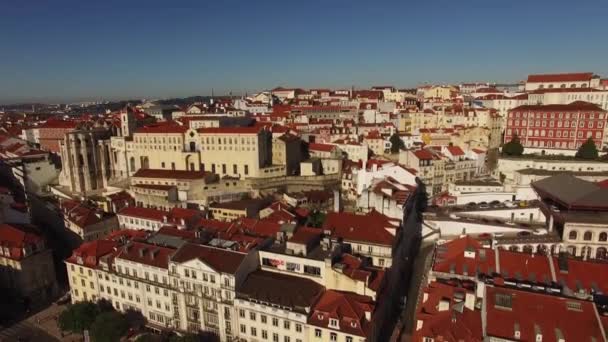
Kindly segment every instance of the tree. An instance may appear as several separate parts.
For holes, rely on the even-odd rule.
[[[391,149],[391,153],[398,153],[401,149],[405,148],[405,145],[403,141],[398,134],[399,133],[394,133],[389,139],[391,146],[390,151]]]
[[[78,333],[80,333],[84,330],[90,328],[99,312],[99,307],[95,304],[91,302],[80,302],[69,306],[65,311],[63,311],[60,315],[58,320],[59,326],[63,331],[68,331]]]
[[[90,333],[91,337],[94,342],[110,342],[119,341],[127,332],[129,328],[129,323],[123,314],[115,311],[110,311],[99,314],[91,326]]]
[[[518,136],[514,135],[512,139],[508,143],[504,144],[502,149],[502,153],[509,156],[520,156],[523,154],[524,148],[522,144],[521,144]]]
[[[584,159],[590,160],[597,159],[599,154],[598,150],[592,138],[588,138],[579,148],[575,156],[575,158]]]
[[[309,215],[307,225],[311,227],[313,227],[320,228],[324,221],[325,221],[326,216],[327,215],[322,212],[316,210]]]

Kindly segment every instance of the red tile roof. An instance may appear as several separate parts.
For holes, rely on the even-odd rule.
[[[309,324],[345,333],[363,337],[368,337],[371,329],[371,315],[375,308],[375,304],[371,297],[359,295],[354,293],[331,290],[327,290],[323,294],[314,307],[313,311],[309,318]],[[340,328],[334,328],[329,325],[329,318],[338,320]],[[366,312],[369,317],[366,317]]]
[[[76,201],[72,200],[65,199],[61,201],[61,206],[64,216],[64,218],[82,228],[90,226],[105,220],[110,216],[106,214],[99,209],[91,207],[81,202]]]
[[[589,72],[584,72],[582,73],[572,73],[550,74],[532,74],[528,76],[527,81],[531,83],[552,82],[572,82],[589,81],[593,77],[593,73]]]
[[[174,122],[169,122],[165,123],[157,123],[152,125],[148,125],[140,128],[135,131],[135,133],[154,134],[182,134],[186,132],[189,128],[186,126],[179,125]]]
[[[323,225],[323,230],[329,231],[332,238],[341,238],[347,241],[351,241],[381,245],[392,246],[394,239],[394,235],[386,229],[395,229],[398,223],[384,215],[373,210],[365,215],[358,215],[353,213],[341,212],[329,212]]]
[[[184,263],[191,260],[196,259],[200,260],[213,269],[219,272],[231,274],[235,274],[245,258],[247,254],[233,251],[195,244],[187,243],[177,250],[177,252],[171,257],[171,262]]]
[[[44,242],[38,230],[33,226],[26,225],[8,224],[4,223],[0,225],[0,248],[7,248],[9,253],[6,257],[15,260],[21,260],[24,256],[24,248],[30,248],[33,250],[44,247]]]
[[[486,298],[487,321],[486,330],[488,336],[513,340],[515,328],[519,327],[520,335],[519,341],[538,341],[537,334],[541,333],[543,341],[573,341],[600,341],[604,340],[599,319],[596,313],[593,302],[568,299],[539,293],[520,291],[512,289],[495,287],[487,287]]]
[[[164,218],[169,216],[169,212],[151,208],[146,208],[140,207],[130,206],[122,209],[118,214],[124,216],[135,217],[162,222]]]
[[[430,152],[426,150],[422,149],[423,150],[419,150],[413,151],[413,154],[420,160],[432,160],[437,158]]]
[[[120,248],[120,249],[116,256],[117,259],[121,259],[128,260],[132,262],[139,263],[154,267],[167,269],[169,260],[171,256],[175,251],[174,249],[166,247],[162,247],[142,242],[130,242],[130,243]]]
[[[456,146],[449,146],[447,147],[448,151],[453,155],[451,156],[462,156],[465,154],[463,150],[460,147]]]
[[[310,143],[309,146],[309,150],[316,151],[327,152],[331,152],[338,148],[334,145],[325,144],[317,143]]]
[[[66,261],[70,263],[81,264],[87,267],[94,268],[98,266],[100,258],[114,251],[119,242],[102,239],[84,243],[72,252],[72,254]]]
[[[436,341],[444,341],[457,342],[461,341],[474,342],[483,342],[482,319],[480,310],[474,310],[463,306],[462,298],[467,293],[471,294],[472,290],[468,288],[453,286],[434,281],[424,289],[426,300],[421,302],[418,307],[415,319],[422,322],[422,327],[414,332],[413,341],[423,341],[423,337],[435,338]],[[445,310],[439,310],[440,304],[443,301],[448,304]]]

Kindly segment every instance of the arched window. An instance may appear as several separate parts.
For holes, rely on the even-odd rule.
[[[576,88],[576,83],[575,85],[574,83],[569,86],[572,88]]]
[[[604,241],[608,241],[608,233],[604,232],[603,232],[599,234],[599,241],[606,242]]]
[[[566,84],[562,84],[561,83],[560,88],[566,88]]]
[[[583,239],[586,241],[591,241],[593,236],[592,232],[590,231],[586,231],[584,234]]]
[[[596,251],[596,258],[599,259],[606,259],[607,257],[607,249],[603,247],[598,247]]]
[[[135,163],[135,159],[136,158],[132,157],[130,159],[130,171],[135,171],[136,169]]]
[[[195,152],[196,148],[196,144],[193,140],[191,143],[190,141],[190,150],[191,152]]]
[[[577,231],[573,230],[569,232],[569,234],[568,238],[571,240],[576,240],[578,238],[578,234]]]

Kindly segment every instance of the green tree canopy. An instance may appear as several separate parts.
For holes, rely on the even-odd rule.
[[[524,153],[524,148],[520,141],[519,137],[516,135],[514,135],[511,141],[503,145],[502,152],[504,154],[510,156],[520,156]]]
[[[325,220],[326,216],[326,214],[317,210],[313,211],[308,217],[307,224],[308,226],[313,227],[320,228]]]
[[[63,310],[58,319],[59,327],[64,331],[68,331],[78,333],[80,333],[84,330],[90,328],[99,312],[99,307],[95,304],[91,302],[80,302],[69,306],[64,312]]]
[[[398,134],[399,133],[394,133],[389,139],[389,140],[391,144],[391,153],[398,153],[401,149],[405,148],[405,145],[403,141]]]
[[[583,159],[591,160],[593,159],[597,159],[599,154],[598,150],[592,138],[588,138],[587,141],[580,146],[575,156],[576,158]]]
[[[93,342],[112,342],[119,341],[121,337],[125,335],[129,328],[129,323],[123,314],[115,311],[107,311],[99,314],[91,326],[90,333]]]

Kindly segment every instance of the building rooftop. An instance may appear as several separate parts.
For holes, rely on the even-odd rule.
[[[213,247],[190,243],[187,243],[180,247],[171,258],[171,262],[184,263],[194,259],[199,260],[219,273],[235,274],[247,255],[248,254]]]
[[[532,188],[538,193],[541,198],[553,201],[568,209],[599,210],[608,210],[608,189],[600,187],[596,183],[583,180],[572,175],[564,173],[549,177],[532,183]]]
[[[236,297],[243,299],[252,300],[289,310],[293,310],[305,314],[307,314],[324,290],[324,287],[314,281],[309,279],[272,272],[266,271],[258,270],[249,274],[239,290]]]

